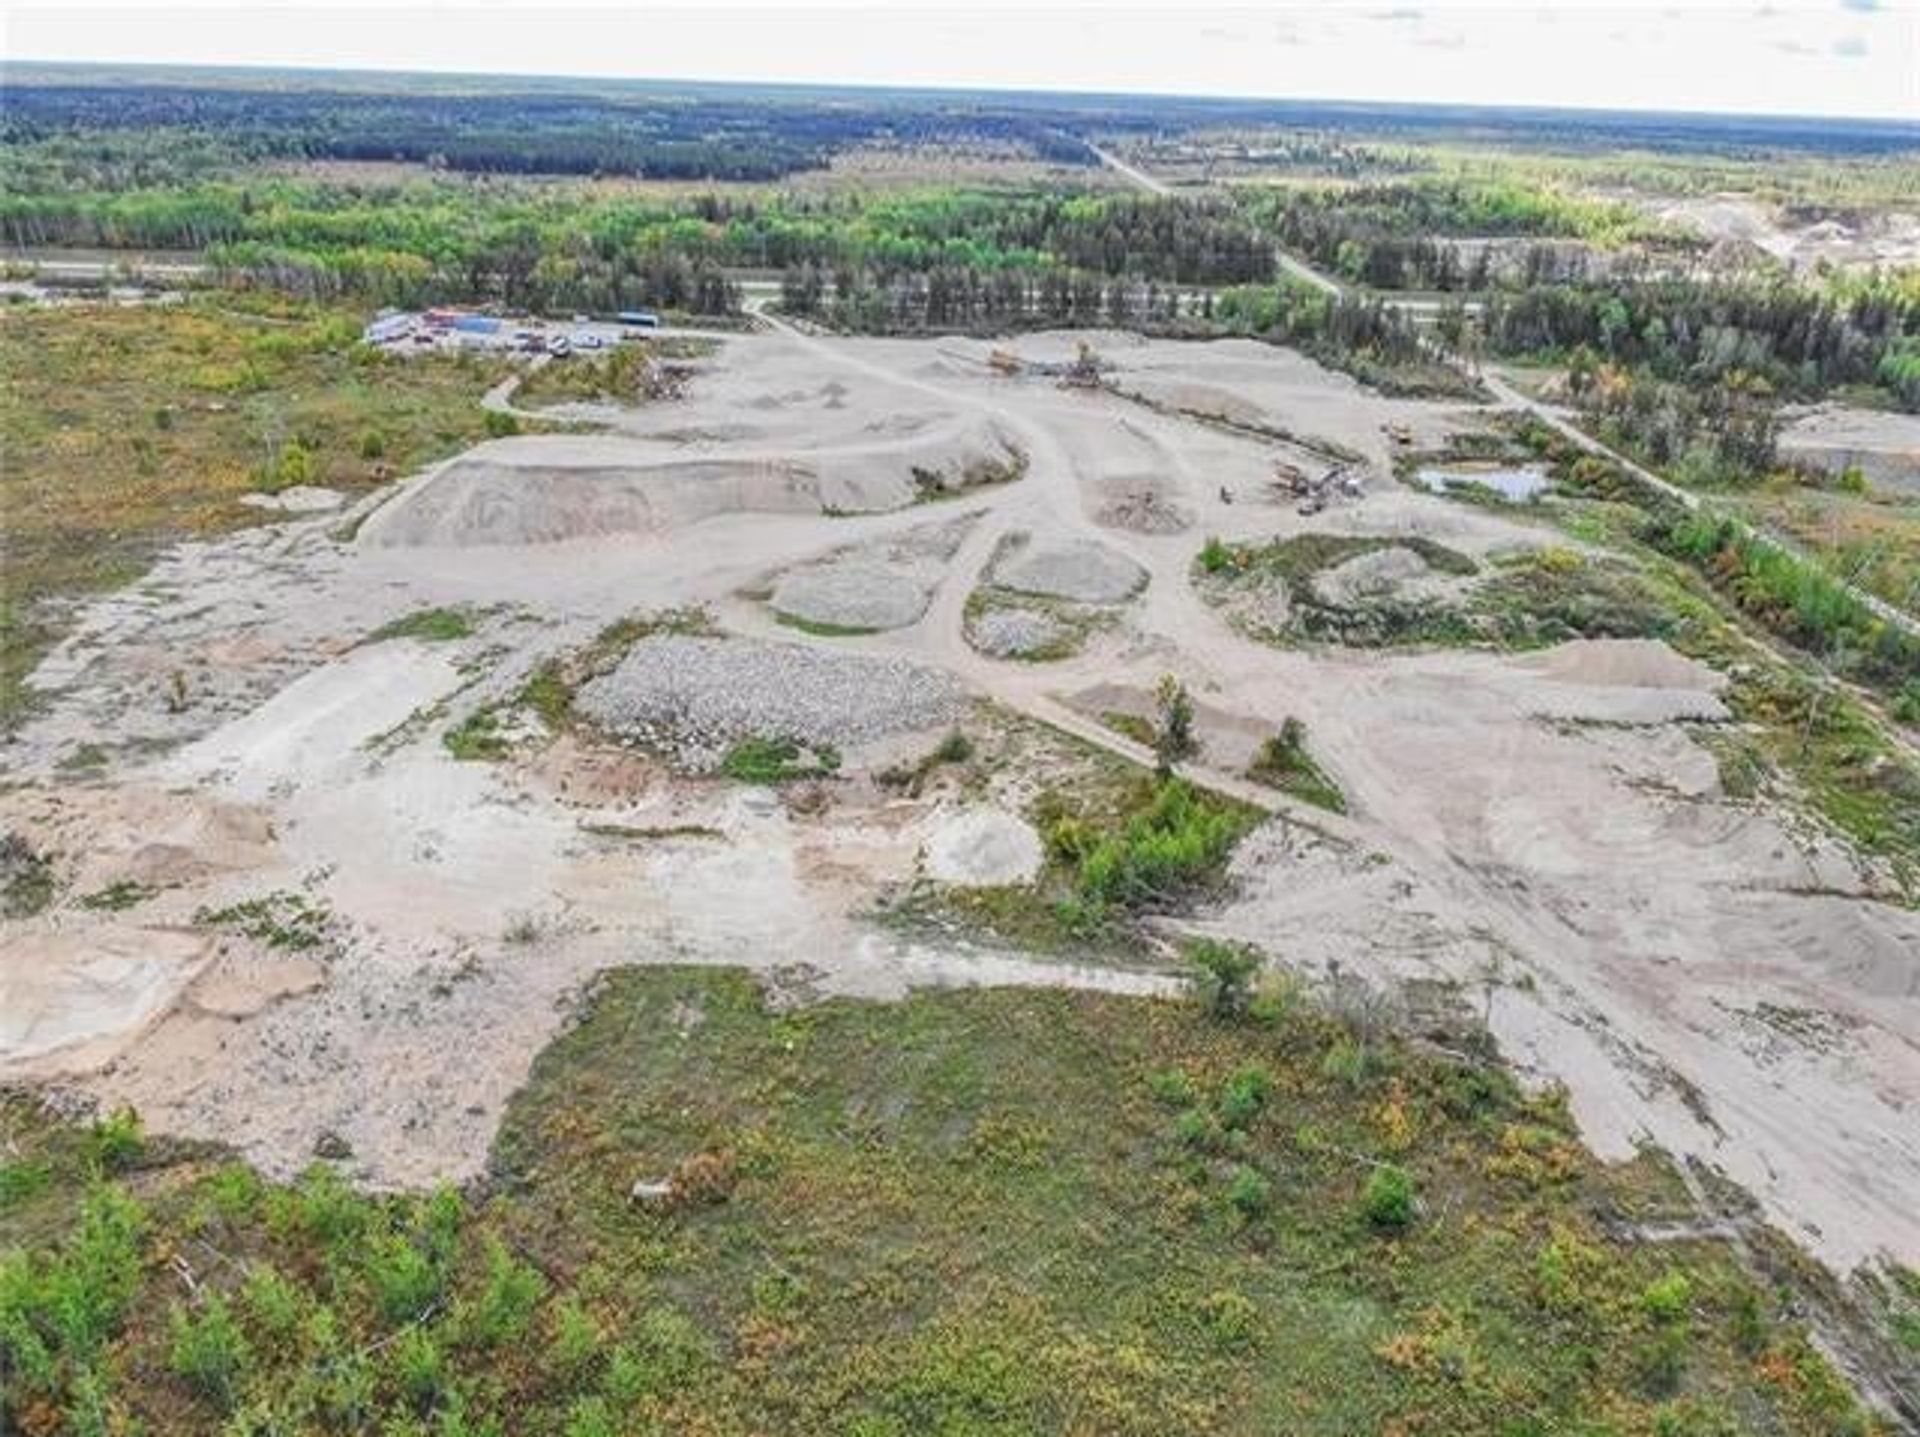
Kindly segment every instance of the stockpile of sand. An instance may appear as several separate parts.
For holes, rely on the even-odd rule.
[[[1128,558],[1097,542],[1085,540],[1035,543],[1021,535],[1003,549],[992,566],[991,582],[1007,590],[1086,603],[1120,603],[1130,598],[1147,584],[1147,572]]]
[[[1020,455],[991,424],[973,418],[915,434],[815,450],[773,451],[715,446],[690,456],[678,444],[614,435],[529,435],[484,443],[447,464],[370,518],[361,531],[361,542],[374,547],[526,545],[581,538],[664,533],[729,511],[793,514],[885,512],[905,507],[927,496],[1014,477]]]
[[[954,721],[961,710],[964,694],[953,677],[906,660],[838,653],[796,644],[659,635],[638,641],[615,670],[585,686],[578,699],[583,715],[617,734],[662,749],[686,767],[700,772],[715,767],[734,743],[747,738],[781,738],[812,747],[845,747]]]
[[[997,808],[982,806],[939,817],[923,851],[926,875],[942,882],[975,886],[999,886],[1030,881],[1039,873],[1043,858],[1042,842],[1033,827],[1017,816]]]
[[[1585,639],[1572,641],[1516,661],[1540,676],[1553,681],[1592,686],[1676,689],[1710,693],[1725,687],[1725,676],[1710,667],[1681,655],[1662,641],[1651,639]]]

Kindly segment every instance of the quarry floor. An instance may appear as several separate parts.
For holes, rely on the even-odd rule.
[[[1091,340],[1117,394],[995,372],[983,342],[822,338],[782,328],[726,340],[676,402],[571,411],[599,433],[524,436],[483,446],[344,513],[305,515],[172,552],[138,587],[93,601],[35,678],[49,702],[10,748],[0,823],[56,854],[63,897],[39,917],[0,924],[0,1075],[139,1106],[152,1128],[226,1140],[276,1174],[304,1167],[324,1134],[345,1139],[363,1181],[396,1186],[479,1171],[503,1106],[595,972],[633,962],[748,964],[787,993],[893,995],[922,984],[1077,984],[1154,995],[1179,985],[1152,965],[1091,967],[871,922],[874,895],[913,877],[962,800],[936,784],[916,798],[871,783],[875,768],[926,751],[938,730],[852,747],[823,807],[724,780],[679,777],[636,753],[562,736],[495,763],[458,762],[441,735],[623,615],[703,604],[727,634],[914,660],[963,684],[980,723],[1048,725],[993,794],[1007,808],[1043,785],[1057,733],[1140,759],[1097,715],[1177,674],[1202,706],[1200,779],[1275,811],[1237,856],[1234,896],[1186,926],[1252,941],[1295,972],[1448,985],[1484,1015],[1505,1056],[1531,1081],[1564,1083],[1588,1143],[1614,1158],[1649,1142],[1726,1175],[1819,1257],[1842,1270],[1881,1254],[1920,1265],[1920,915],[1877,901],[1848,855],[1776,814],[1723,796],[1714,760],[1679,720],[1713,714],[1717,676],[1650,642],[1577,643],[1533,655],[1278,649],[1245,638],[1195,593],[1189,570],[1202,542],[1322,532],[1427,537],[1476,556],[1545,542],[1538,526],[1401,487],[1391,478],[1390,425],[1430,445],[1480,418],[1459,406],[1382,398],[1289,352],[1247,342],[1172,344],[1118,334],[1028,336],[1012,345],[1026,360],[1061,361]],[[1036,545],[1089,542],[1138,566],[1147,582],[1077,654],[1051,663],[991,658],[966,641],[967,600],[1012,535]],[[906,545],[925,606],[901,628],[841,635],[782,624],[764,599],[783,574],[849,550],[884,555]],[[1344,817],[1305,811],[1247,782],[1224,756],[1293,715],[1349,800]],[[1268,487],[1276,456],[1306,464],[1325,441],[1364,457],[1362,495],[1307,517]],[[204,915],[283,892],[332,914],[329,942],[309,949],[237,935]],[[474,614],[474,633],[449,644],[369,636],[409,612],[452,605]],[[928,501],[919,475],[962,474],[1014,453],[1019,477]],[[152,894],[133,907],[81,903],[118,883]]]

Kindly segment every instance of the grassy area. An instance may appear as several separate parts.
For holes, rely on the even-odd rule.
[[[415,611],[387,623],[368,636],[368,643],[400,638],[411,638],[426,642],[450,642],[470,637],[474,630],[471,616],[466,610],[455,608],[428,608]]]
[[[1515,650],[1536,648],[1576,638],[1665,636],[1673,624],[1660,595],[1631,565],[1590,556],[1565,547],[1546,547],[1500,556],[1483,566],[1464,554],[1418,536],[1374,537],[1315,533],[1262,544],[1229,544],[1210,538],[1195,560],[1195,579],[1204,597],[1229,607],[1263,587],[1283,587],[1288,601],[1284,625],[1251,613],[1242,623],[1252,636],[1278,642],[1306,640],[1362,647],[1421,645],[1484,645]],[[1416,590],[1401,593],[1391,588],[1341,603],[1328,600],[1314,582],[1317,577],[1357,557],[1390,549],[1411,550],[1434,576],[1473,581],[1453,597],[1438,597]]]
[[[0,424],[8,438],[0,489],[6,515],[4,563],[0,563],[0,724],[15,719],[26,707],[25,675],[62,630],[58,600],[126,583],[140,575],[158,545],[179,537],[221,532],[259,519],[236,500],[289,479],[357,492],[389,473],[404,473],[485,436],[478,396],[500,371],[476,360],[381,360],[356,345],[363,314],[344,308],[244,296],[209,296],[161,306],[72,305],[0,308]]]
[[[1785,534],[1836,574],[1846,575],[1869,592],[1912,611],[1920,608],[1920,498],[1892,493],[1858,493],[1839,485],[1818,486],[1782,480],[1754,490],[1720,495],[1719,500],[1752,521]]]
[[[812,749],[786,738],[749,737],[734,743],[723,756],[719,769],[724,776],[739,782],[767,785],[828,776],[839,770],[840,758],[837,752],[827,747]]]
[[[1033,801],[1029,815],[1045,841],[1045,866],[1035,882],[993,887],[921,886],[908,893],[892,914],[907,925],[928,921],[976,928],[1001,941],[1044,952],[1091,949],[1122,958],[1135,946],[1138,918],[1180,906],[1219,887],[1234,846],[1260,819],[1259,811],[1176,778],[1161,778],[1120,763],[1076,774],[1073,782],[1045,790]]]
[[[507,1116],[486,1183],[467,1193],[363,1197],[319,1164],[296,1186],[271,1185],[211,1152],[147,1143],[124,1115],[96,1129],[54,1123],[20,1100],[0,1108],[0,1340],[11,1363],[0,1418],[31,1434],[93,1430],[448,1434],[1049,1433],[1523,1434],[1866,1433],[1874,1429],[1789,1315],[1791,1296],[1752,1283],[1717,1241],[1636,1245],[1613,1238],[1608,1218],[1678,1216],[1685,1198],[1657,1164],[1599,1168],[1552,1099],[1524,1099],[1497,1072],[1372,1041],[1302,1001],[1256,1001],[1240,1021],[1213,1018],[1201,1004],[1019,991],[930,993],[888,1006],[843,1000],[778,1014],[736,973],[652,968],[611,974],[580,1024],[545,1053]]]

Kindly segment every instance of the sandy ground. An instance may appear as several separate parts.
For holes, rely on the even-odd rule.
[[[1749,246],[1795,268],[1811,268],[1822,263],[1839,268],[1867,268],[1910,264],[1920,257],[1920,214],[1894,211],[1798,222],[1774,207],[1736,193],[1670,202],[1644,201],[1657,219],[1696,230],[1708,238],[1735,246]]]
[[[1463,421],[1458,407],[1385,400],[1286,352],[1237,341],[1188,346],[1094,335],[1121,383],[1155,405],[993,375],[971,341],[822,340],[783,331],[728,341],[679,401],[622,414],[617,433],[491,443],[355,508],[178,549],[135,589],[97,601],[37,675],[51,702],[12,747],[0,823],[57,852],[64,897],[47,913],[0,929],[0,1076],[58,1078],[103,1101],[137,1101],[155,1127],[228,1139],[275,1173],[300,1168],[324,1131],[346,1138],[365,1181],[401,1184],[478,1171],[505,1101],[593,973],[613,963],[745,963],[786,992],[895,994],[916,983],[1056,983],[1164,993],[1171,980],[906,937],[860,918],[881,887],[920,874],[1017,874],[1033,862],[1029,836],[994,813],[877,788],[859,775],[927,749],[937,732],[846,755],[848,778],[824,807],[726,783],[676,778],[633,754],[563,737],[502,764],[455,762],[440,734],[620,615],[703,602],[731,632],[919,660],[1001,707],[1137,757],[1096,719],[1175,671],[1199,699],[1205,780],[1283,811],[1289,804],[1237,774],[1259,737],[1296,715],[1349,798],[1350,814],[1278,817],[1244,846],[1236,898],[1198,925],[1247,938],[1298,971],[1452,983],[1530,1078],[1565,1084],[1588,1140],[1612,1157],[1650,1141],[1724,1171],[1821,1257],[1843,1269],[1882,1252],[1920,1264],[1920,917],[1874,900],[1874,877],[1846,854],[1765,812],[1726,801],[1692,725],[1721,718],[1716,677],[1655,645],[1583,644],[1536,656],[1275,651],[1244,639],[1193,592],[1188,569],[1204,535],[1259,539],[1309,530],[1430,537],[1478,555],[1541,542],[1541,531],[1389,482],[1387,424],[1434,438]],[[1039,549],[1093,543],[1147,577],[1079,654],[1054,664],[992,659],[964,641],[965,602],[1014,533]],[[824,638],[781,625],[766,599],[783,576],[831,569],[849,560],[909,565],[927,599],[886,632]],[[1306,519],[1264,488],[1281,448],[1183,417],[1181,407],[1242,416],[1366,455],[1366,496]],[[270,894],[297,895],[322,915],[324,942],[295,951],[195,915]],[[1024,476],[928,505],[912,473],[932,456],[953,473],[1005,449],[1024,457]],[[473,606],[477,633],[453,644],[364,640],[381,624],[428,603]],[[77,902],[119,880],[146,883],[154,896],[119,913]],[[1035,357],[1069,354],[1081,336],[1033,335],[1016,346]],[[61,769],[87,743],[107,751],[104,769]],[[937,520],[953,543],[916,541]]]
[[[1779,442],[1782,455],[1836,472],[1856,465],[1872,485],[1908,494],[1920,494],[1920,415],[1822,404],[1787,414]]]

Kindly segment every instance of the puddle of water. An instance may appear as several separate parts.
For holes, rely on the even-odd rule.
[[[1549,479],[1544,469],[1537,466],[1510,466],[1457,464],[1442,466],[1428,466],[1417,469],[1415,480],[1430,491],[1441,493],[1462,485],[1477,485],[1491,489],[1510,501],[1527,501],[1547,489]]]

